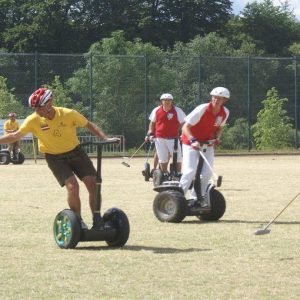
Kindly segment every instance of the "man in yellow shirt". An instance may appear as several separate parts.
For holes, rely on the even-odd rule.
[[[9,119],[4,123],[3,127],[5,134],[7,134],[15,132],[19,129],[19,124],[16,120],[16,114],[12,112],[8,114]],[[8,144],[8,149],[11,154],[13,150],[14,145],[15,147],[15,151],[13,154],[13,156],[17,156],[16,155],[20,150],[20,143],[21,142],[17,141],[16,142]]]
[[[95,207],[96,189],[96,171],[92,162],[84,150],[80,147],[78,138],[76,132],[76,127],[84,127],[93,134],[107,141],[107,137],[101,129],[95,124],[91,122],[78,112],[74,110],[66,108],[53,106],[53,95],[50,89],[44,88],[38,88],[29,98],[29,106],[34,108],[35,112],[28,116],[17,131],[0,137],[0,144],[11,143],[17,141],[30,132],[34,134],[38,139],[38,147],[40,152],[45,153],[46,160],[49,167],[61,186],[66,186],[67,192],[67,199],[70,209],[80,216],[81,212],[81,203],[79,195],[79,185],[76,176],[84,183],[89,193],[89,202],[92,213]],[[82,220],[82,229],[87,228]]]

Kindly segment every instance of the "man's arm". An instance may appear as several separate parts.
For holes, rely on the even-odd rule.
[[[10,144],[15,142],[21,139],[24,135],[25,134],[21,133],[19,130],[13,133],[10,133],[6,135],[0,137],[0,144]]]
[[[88,121],[87,125],[84,127],[87,129],[94,135],[99,137],[103,139],[103,140],[107,140],[108,138],[104,132],[95,124],[89,121]]]
[[[156,123],[152,121],[151,121],[149,125],[148,132],[147,134],[154,134],[155,132],[155,127]]]

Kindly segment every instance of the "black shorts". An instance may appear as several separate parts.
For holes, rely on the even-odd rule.
[[[96,171],[94,166],[91,160],[83,149],[79,146],[70,151],[65,153],[55,155],[46,153],[45,156],[48,166],[62,187],[65,185],[65,181],[69,178],[75,174],[80,180],[87,176],[96,176]]]

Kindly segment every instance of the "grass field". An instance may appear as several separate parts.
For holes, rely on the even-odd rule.
[[[223,184],[220,190],[227,200],[227,211],[219,222],[202,222],[194,217],[188,217],[180,224],[161,223],[153,216],[152,205],[156,193],[152,189],[152,182],[145,182],[141,174],[144,159],[133,159],[130,168],[123,167],[119,158],[103,160],[103,182],[102,186],[103,204],[102,212],[113,206],[121,208],[128,216],[131,227],[130,237],[124,248],[114,250],[107,247],[105,242],[79,243],[74,251],[58,249],[53,239],[52,224],[57,213],[67,207],[64,188],[60,188],[44,161],[40,159],[35,165],[33,160],[28,160],[22,165],[0,166],[1,181],[0,214],[0,299],[209,299],[300,299],[300,212],[300,199],[296,199],[293,203],[270,228],[271,234],[257,237],[254,232],[270,221],[300,190],[300,156],[217,156],[215,164],[215,172],[223,177]],[[86,192],[81,185],[83,216],[87,224],[92,225]]]

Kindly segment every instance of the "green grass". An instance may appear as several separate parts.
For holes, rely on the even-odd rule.
[[[299,217],[300,199],[296,199],[293,203],[270,228],[271,234],[257,237],[254,232],[270,221],[299,191],[300,169],[300,156],[281,156],[221,156],[216,159],[215,172],[223,177],[223,185],[220,189],[227,201],[227,210],[220,222],[202,222],[194,217],[188,217],[180,224],[161,223],[153,216],[152,205],[156,193],[152,189],[152,182],[145,182],[141,174],[144,160],[139,158],[131,160],[131,169],[121,165],[122,159],[103,159],[103,182],[102,187],[103,203],[102,212],[113,206],[119,207],[127,213],[131,227],[130,237],[124,249],[109,249],[104,242],[93,242],[79,243],[74,250],[60,250],[54,242],[52,227],[55,216],[61,210],[67,207],[65,189],[60,187],[42,159],[35,165],[33,160],[26,160],[24,165],[0,166],[2,183],[0,205],[0,299],[214,299],[300,299],[300,253],[299,249],[300,225]],[[83,216],[87,224],[92,225],[86,192],[81,184],[82,206]]]

